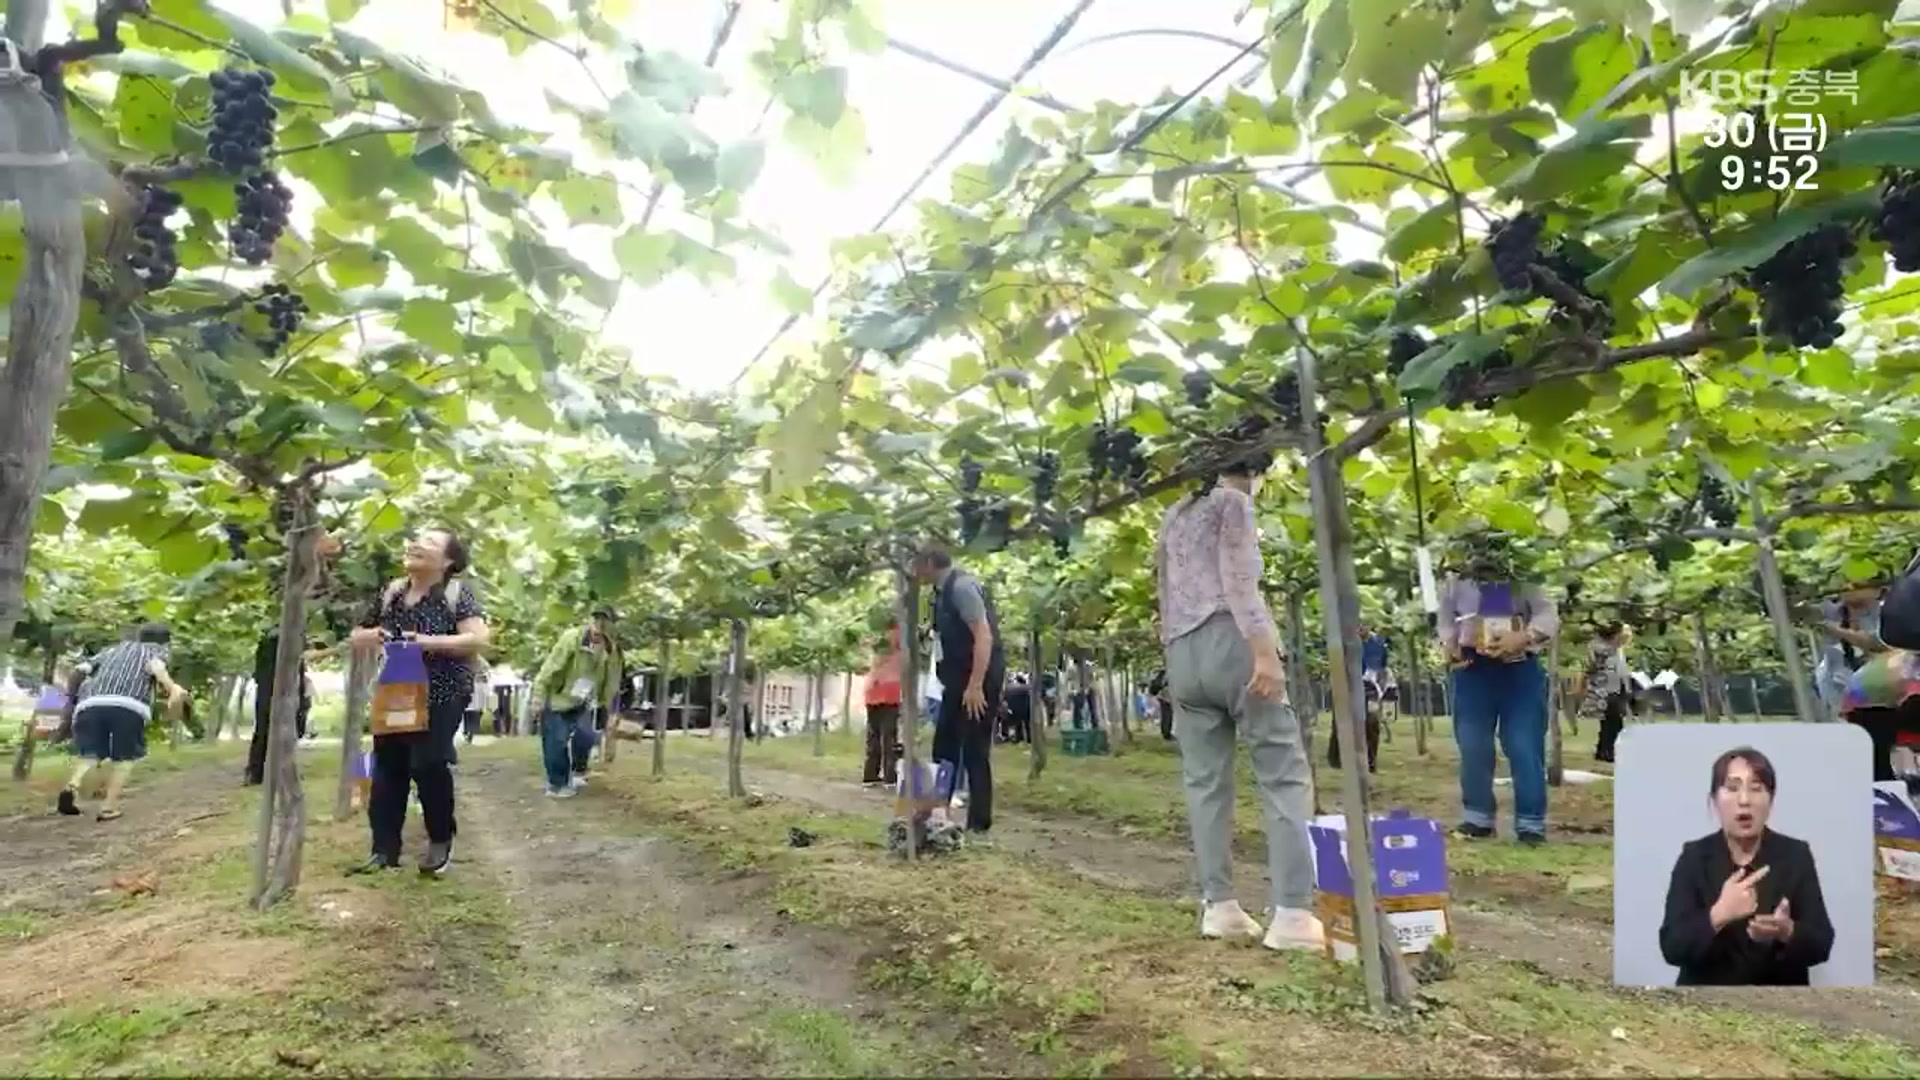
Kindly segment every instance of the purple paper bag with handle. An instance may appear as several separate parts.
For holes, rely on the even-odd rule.
[[[421,646],[408,642],[388,642],[384,647],[384,661],[375,687],[370,713],[369,731],[375,737],[428,730],[428,677]]]

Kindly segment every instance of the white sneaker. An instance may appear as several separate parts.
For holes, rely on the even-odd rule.
[[[573,787],[569,787],[556,790],[550,789],[546,793],[549,798],[562,799],[575,797],[577,792]]]
[[[1204,904],[1201,923],[1201,934],[1202,938],[1257,937],[1263,932],[1260,924],[1242,908],[1237,899]]]
[[[587,777],[576,774],[570,777],[569,782],[569,789],[575,791],[585,788],[588,784]]]
[[[1299,909],[1280,909],[1274,912],[1272,921],[1262,942],[1266,948],[1278,951],[1288,950],[1321,951],[1325,945],[1325,930],[1320,920],[1311,912]]]

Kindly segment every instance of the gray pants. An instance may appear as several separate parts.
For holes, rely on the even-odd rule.
[[[1306,830],[1311,810],[1311,773],[1297,718],[1288,705],[1250,695],[1245,689],[1252,676],[1252,653],[1230,614],[1222,612],[1167,646],[1167,671],[1202,899],[1216,902],[1235,898],[1232,881],[1232,818],[1234,806],[1235,742],[1241,735],[1246,739],[1265,817],[1272,905],[1278,908],[1309,909],[1314,875]]]

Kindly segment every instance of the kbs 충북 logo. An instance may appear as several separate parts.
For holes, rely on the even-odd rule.
[[[1828,97],[1841,97],[1857,104],[1859,91],[1857,71],[1759,69],[1742,71],[1722,70],[1689,70],[1682,73],[1680,88],[1685,103],[1725,109],[1742,109],[1780,104],[1805,107],[1816,106]]]

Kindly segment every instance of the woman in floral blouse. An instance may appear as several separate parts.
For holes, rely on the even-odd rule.
[[[1304,826],[1311,811],[1310,770],[1298,721],[1288,703],[1277,628],[1260,590],[1262,567],[1253,497],[1272,456],[1261,455],[1227,467],[1218,478],[1172,507],[1164,521],[1156,551],[1160,638],[1166,650],[1167,677],[1203,903],[1201,932],[1204,937],[1260,936],[1263,928],[1239,904],[1233,891],[1231,843],[1236,740],[1246,739],[1265,814],[1273,913],[1263,944],[1272,949],[1320,949],[1324,943],[1323,925],[1308,909],[1314,879]]]

